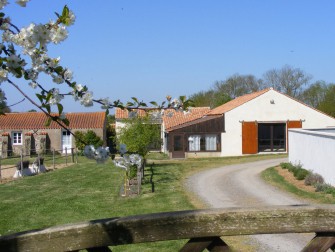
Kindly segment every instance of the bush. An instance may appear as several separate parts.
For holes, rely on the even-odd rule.
[[[312,173],[312,172],[308,174],[305,179],[305,185],[311,185],[313,186],[317,184],[322,184],[324,183],[324,179],[323,178],[320,174],[316,173]]]
[[[318,183],[315,185],[316,191],[317,192],[323,192],[323,193],[335,195],[335,188],[329,184],[323,183]]]
[[[297,180],[303,180],[311,173],[307,170],[302,168],[297,168],[297,169],[294,175]]]
[[[281,165],[282,169],[286,169],[290,170],[290,169],[293,165],[290,163],[280,163],[280,167]]]

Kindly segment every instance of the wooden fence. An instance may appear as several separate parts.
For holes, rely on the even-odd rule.
[[[58,150],[54,149],[50,150],[46,150],[46,153],[41,154],[29,155],[24,154],[23,149],[19,155],[9,155],[4,158],[0,155],[0,180],[5,179],[12,178],[14,174],[20,163],[21,163],[20,168],[24,167],[23,163],[29,161],[28,165],[30,164],[37,158],[43,157],[44,163],[48,163],[48,169],[55,169],[56,164],[62,163],[66,165],[69,163],[73,163],[78,161],[77,154],[74,148],[65,148],[65,150]]]
[[[77,251],[83,249],[90,251],[112,251],[107,247],[126,244],[145,243],[159,241],[185,239],[189,240],[179,251],[186,252],[196,252],[205,250],[212,251],[231,251],[231,249],[224,241],[225,236],[253,235],[260,234],[307,233],[315,233],[315,238],[301,251],[306,252],[316,251],[321,252],[335,247],[335,205],[316,205],[314,206],[275,206],[259,208],[236,208],[201,210],[170,212],[97,220],[82,223],[53,227],[41,230],[31,231],[0,237],[0,251]]]

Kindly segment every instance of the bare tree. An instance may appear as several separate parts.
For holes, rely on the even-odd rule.
[[[225,81],[217,81],[214,85],[214,90],[220,92],[224,93],[230,97],[231,98],[235,98],[242,95],[257,91],[259,90],[262,84],[262,80],[256,78],[255,76],[251,75],[244,75],[234,74],[226,79]]]
[[[308,84],[312,77],[304,72],[298,68],[294,68],[288,65],[284,65],[281,69],[274,69],[267,71],[264,75],[264,81],[265,86],[274,88],[279,91],[289,95],[293,97],[298,97],[302,91],[304,86]]]

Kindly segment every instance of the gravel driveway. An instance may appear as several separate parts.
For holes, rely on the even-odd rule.
[[[242,207],[252,207],[272,205],[284,205],[309,204],[301,200],[279,190],[263,182],[259,175],[261,171],[267,168],[275,166],[282,162],[287,162],[286,158],[278,159],[265,160],[249,163],[239,164],[222,167],[198,173],[188,178],[187,183],[187,187],[198,196],[211,208]],[[262,235],[250,236],[252,244],[258,247],[257,251],[271,251],[292,252],[300,251],[312,238],[315,234],[286,234],[284,235]]]

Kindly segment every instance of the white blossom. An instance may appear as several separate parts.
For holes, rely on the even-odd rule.
[[[58,25],[56,28],[51,29],[50,34],[50,38],[53,43],[57,44],[63,41],[67,38],[68,34],[68,31],[67,31],[65,26]]]
[[[84,87],[80,84],[76,84],[75,86],[75,90],[78,92],[81,92],[82,91]]]
[[[26,7],[27,2],[31,1],[29,0],[17,0],[16,3],[22,7]]]
[[[101,108],[104,109],[108,109],[110,107],[111,103],[109,98],[108,97],[100,100],[102,104]]]
[[[13,54],[8,57],[7,58],[7,64],[8,68],[17,69],[15,68],[21,67],[25,65],[26,65],[25,61],[16,55],[14,54]]]
[[[68,17],[68,24],[69,26],[74,24],[75,20],[75,18],[76,18],[74,14],[70,9]]]
[[[30,82],[29,85],[31,87],[34,89],[38,87],[36,86],[38,86],[36,82]]]
[[[35,81],[38,77],[38,72],[37,72],[33,69],[30,69],[26,70],[26,71],[28,79]]]
[[[62,77],[58,75],[51,75],[52,77],[53,82],[57,84],[62,84],[64,81]]]
[[[48,67],[55,68],[59,65],[60,59],[60,57],[56,57],[58,58],[50,58],[47,60],[46,60]]]
[[[3,9],[8,3],[8,1],[6,0],[0,0],[0,9]]]
[[[91,92],[86,92],[85,95],[84,93],[80,99],[80,103],[86,107],[93,106],[93,93]]]
[[[49,104],[54,105],[59,103],[64,97],[64,96],[59,93],[59,89],[55,88],[54,88],[52,92],[52,96],[49,101]]]
[[[96,150],[95,147],[92,145],[86,145],[84,149],[84,154],[87,158],[91,159],[95,159],[97,162],[98,163],[103,163],[108,159],[109,155],[109,147],[98,147]]]
[[[2,68],[0,68],[0,83],[1,83],[7,80],[8,72],[8,71]]]
[[[63,76],[64,80],[69,81],[71,81],[73,77],[73,74],[71,70],[67,69],[66,69],[63,74]]]

